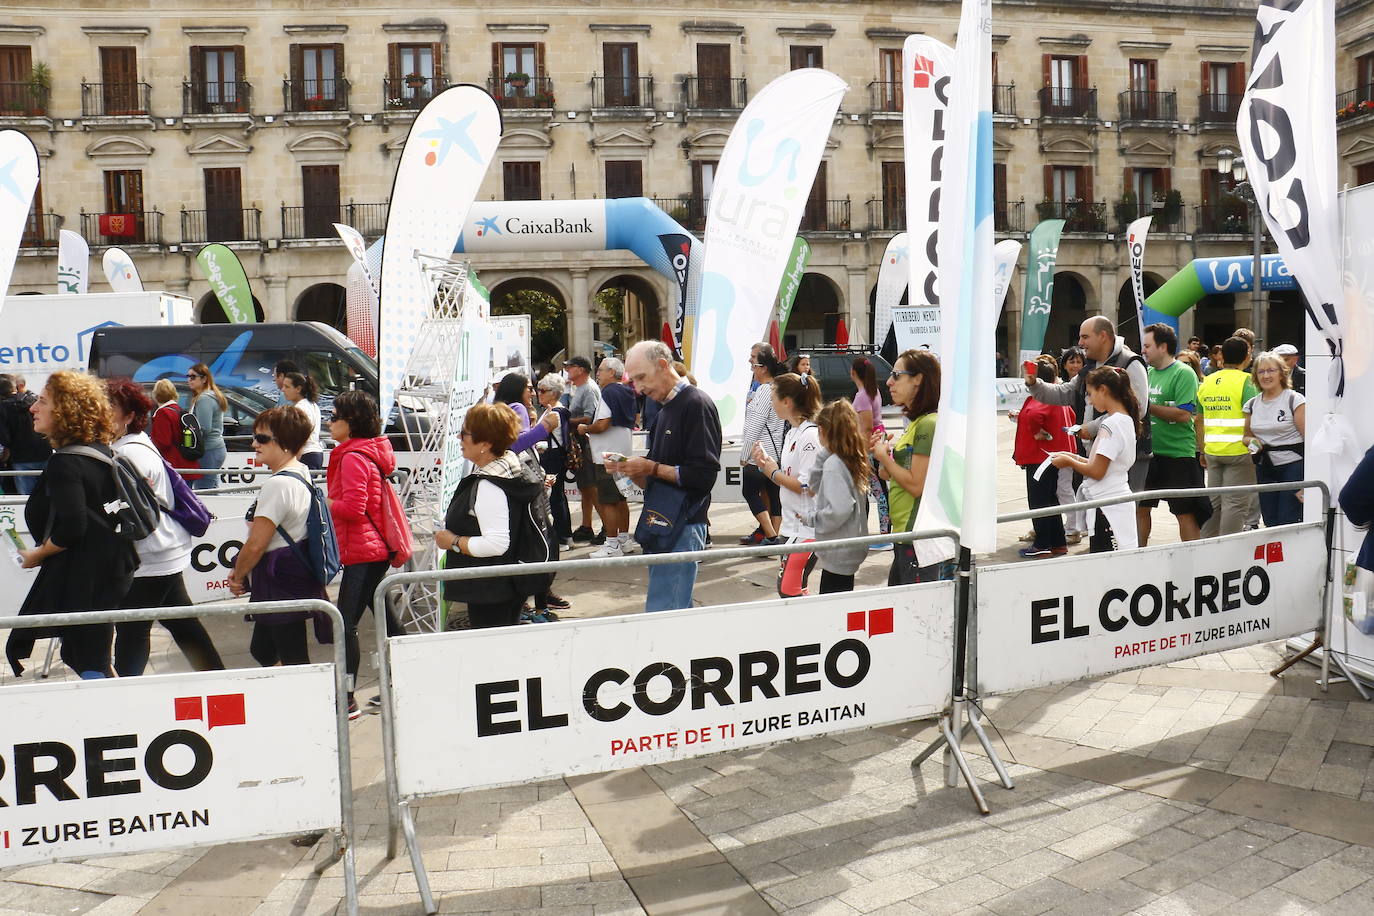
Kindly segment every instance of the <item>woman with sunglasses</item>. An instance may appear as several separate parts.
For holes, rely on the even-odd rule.
[[[189,409],[196,419],[201,430],[204,452],[199,462],[199,468],[217,470],[223,466],[227,453],[223,435],[223,417],[228,406],[227,399],[215,383],[211,370],[203,363],[197,363],[187,372],[187,380],[191,393]],[[192,485],[194,489],[213,489],[219,485],[219,473],[202,474]]]
[[[941,369],[938,359],[930,351],[912,349],[904,352],[898,357],[887,380],[887,385],[893,404],[900,406],[908,421],[907,428],[891,443],[885,432],[875,432],[870,439],[870,448],[884,479],[889,481],[889,512],[893,532],[911,531],[914,526],[924,489],[936,425],[941,381]],[[888,577],[888,585],[908,584],[953,578],[954,561],[945,561],[923,567],[918,566],[913,543],[894,544],[894,561]]]

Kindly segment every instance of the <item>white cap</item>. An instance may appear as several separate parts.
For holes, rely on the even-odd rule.
[[[1298,350],[1293,344],[1280,344],[1271,351],[1276,355],[1284,357],[1300,355]]]

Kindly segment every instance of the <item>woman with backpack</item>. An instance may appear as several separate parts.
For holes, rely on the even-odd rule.
[[[199,468],[217,470],[222,467],[227,456],[227,451],[223,436],[223,416],[228,407],[227,399],[215,383],[211,370],[205,363],[196,363],[187,373],[187,380],[191,393],[189,411],[195,418],[200,429],[203,452],[199,462]],[[192,484],[194,489],[213,489],[219,486],[219,473],[204,474]]]
[[[1256,466],[1256,479],[1259,484],[1302,481],[1304,472],[1305,396],[1292,388],[1290,373],[1284,358],[1264,351],[1255,360],[1251,373],[1260,394],[1245,402],[1242,409],[1246,417],[1243,440],[1251,447]],[[1266,527],[1301,522],[1303,513],[1298,490],[1258,493],[1261,514]]]
[[[475,471],[462,479],[448,507],[443,528],[435,533],[436,546],[447,551],[446,569],[498,566],[523,561],[543,561],[551,555],[545,529],[537,518],[535,505],[543,485],[541,470],[538,480],[530,480],[518,455],[510,449],[517,439],[518,421],[514,412],[504,404],[477,404],[468,410],[460,436],[463,456],[475,466]],[[466,603],[472,629],[517,625],[525,599],[548,587],[549,575],[444,581],[443,598]]]
[[[118,533],[105,507],[120,501],[110,463],[114,456],[110,446],[117,430],[104,383],[84,372],[58,371],[49,376],[43,391],[32,409],[35,431],[46,437],[55,450],[25,505],[25,520],[36,546],[20,551],[23,568],[40,570],[20,608],[19,616],[112,609],[120,607],[140,562],[133,541]],[[17,676],[39,638],[61,637],[61,659],[84,680],[111,676],[112,624],[95,624],[44,630],[32,628],[11,631],[5,652]]]
[[[179,448],[182,438],[181,408],[177,400],[177,389],[171,380],[164,378],[156,382],[153,389],[153,398],[158,405],[152,416],[150,438],[161,454],[173,469],[196,469],[200,467],[198,459],[188,458]],[[183,479],[194,486],[201,475],[183,474]]]
[[[298,599],[326,599],[326,593],[309,562],[308,525],[314,499],[314,486],[310,483],[309,470],[297,458],[312,432],[306,414],[293,406],[279,406],[261,412],[255,420],[253,446],[257,462],[271,470],[246,518],[250,527],[228,582],[233,596],[251,593],[250,602]],[[311,615],[307,612],[280,612],[249,615],[254,624],[250,647],[252,657],[264,667],[310,663],[305,622]]]
[[[337,605],[343,618],[348,678],[348,706],[350,719],[361,715],[353,693],[360,661],[357,627],[365,610],[372,607],[374,593],[391,564],[393,552],[387,541],[384,526],[390,475],[396,470],[396,459],[389,439],[381,435],[378,403],[367,392],[352,390],[341,393],[334,402],[328,431],[336,443],[327,471],[327,490],[342,566]],[[403,635],[404,629],[388,607],[385,617],[388,636]]]
[[[128,459],[145,479],[163,510],[156,531],[135,543],[140,563],[121,608],[187,607],[192,604],[182,574],[190,564],[192,536],[169,512],[176,500],[172,472],[145,431],[153,405],[141,386],[126,378],[109,380],[106,384],[118,437],[113,446],[115,453]],[[225,666],[213,642],[199,617],[158,620],[169,632],[194,671],[223,670]],[[151,620],[116,623],[114,643],[114,669],[121,678],[142,675],[149,659]]]
[[[303,413],[310,423],[310,435],[303,446],[298,458],[301,464],[312,470],[322,469],[324,462],[324,452],[320,437],[321,413],[318,404],[318,386],[308,374],[297,372],[289,372],[283,378],[282,392],[289,405],[293,406]]]

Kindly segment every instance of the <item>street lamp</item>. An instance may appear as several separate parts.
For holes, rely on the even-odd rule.
[[[1262,246],[1263,234],[1260,209],[1252,186],[1248,183],[1245,163],[1242,157],[1230,147],[1223,147],[1216,152],[1216,170],[1223,175],[1229,174],[1233,180],[1233,194],[1245,201],[1251,225],[1252,243],[1252,329],[1256,336],[1256,347],[1264,340],[1266,317],[1263,310],[1263,298],[1261,288],[1262,264]]]

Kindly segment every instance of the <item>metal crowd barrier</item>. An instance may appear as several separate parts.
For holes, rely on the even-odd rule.
[[[939,717],[940,738],[911,764],[915,767],[942,746],[946,751],[946,783],[953,787],[961,773],[982,813],[989,811],[959,744],[965,729],[964,666],[966,621],[970,591],[971,559],[967,550],[960,548],[958,531],[944,529],[925,532],[906,532],[784,545],[710,549],[688,552],[460,569],[394,573],[384,578],[373,595],[373,608],[390,610],[395,592],[409,584],[492,578],[517,574],[635,568],[696,562],[768,558],[845,546],[871,546],[942,538],[952,542],[959,561],[954,590],[951,702]],[[410,810],[399,789],[394,695],[392,682],[389,638],[383,625],[375,628],[381,701],[385,773],[388,804],[388,858],[397,855],[399,834],[403,832],[426,913],[436,912]],[[989,740],[975,720],[968,720],[1008,789],[1013,785]],[[872,594],[882,589],[860,589],[851,594]],[[630,614],[615,619],[635,619]]]
[[[334,690],[339,789],[339,824],[330,827],[335,843],[333,853],[315,866],[315,872],[320,874],[342,858],[344,865],[345,897],[349,916],[358,915],[358,897],[355,853],[351,758],[348,725],[344,621],[338,609],[331,602],[315,599],[182,607],[148,608],[0,617],[0,630],[59,627],[194,617],[198,618],[236,616],[247,614],[302,611],[323,613],[329,617],[335,632],[333,651]],[[155,674],[125,679],[109,679],[112,685],[144,686],[163,676]],[[35,684],[30,685],[47,692],[63,689],[64,683]],[[120,853],[118,849],[78,856],[83,858]],[[182,849],[185,844],[170,843],[154,849]],[[0,704],[4,703],[4,688],[0,686]],[[274,832],[259,838],[283,835]],[[114,770],[109,761],[104,761],[107,769]],[[57,861],[65,856],[57,856],[48,861]],[[212,675],[216,672],[196,672]]]

